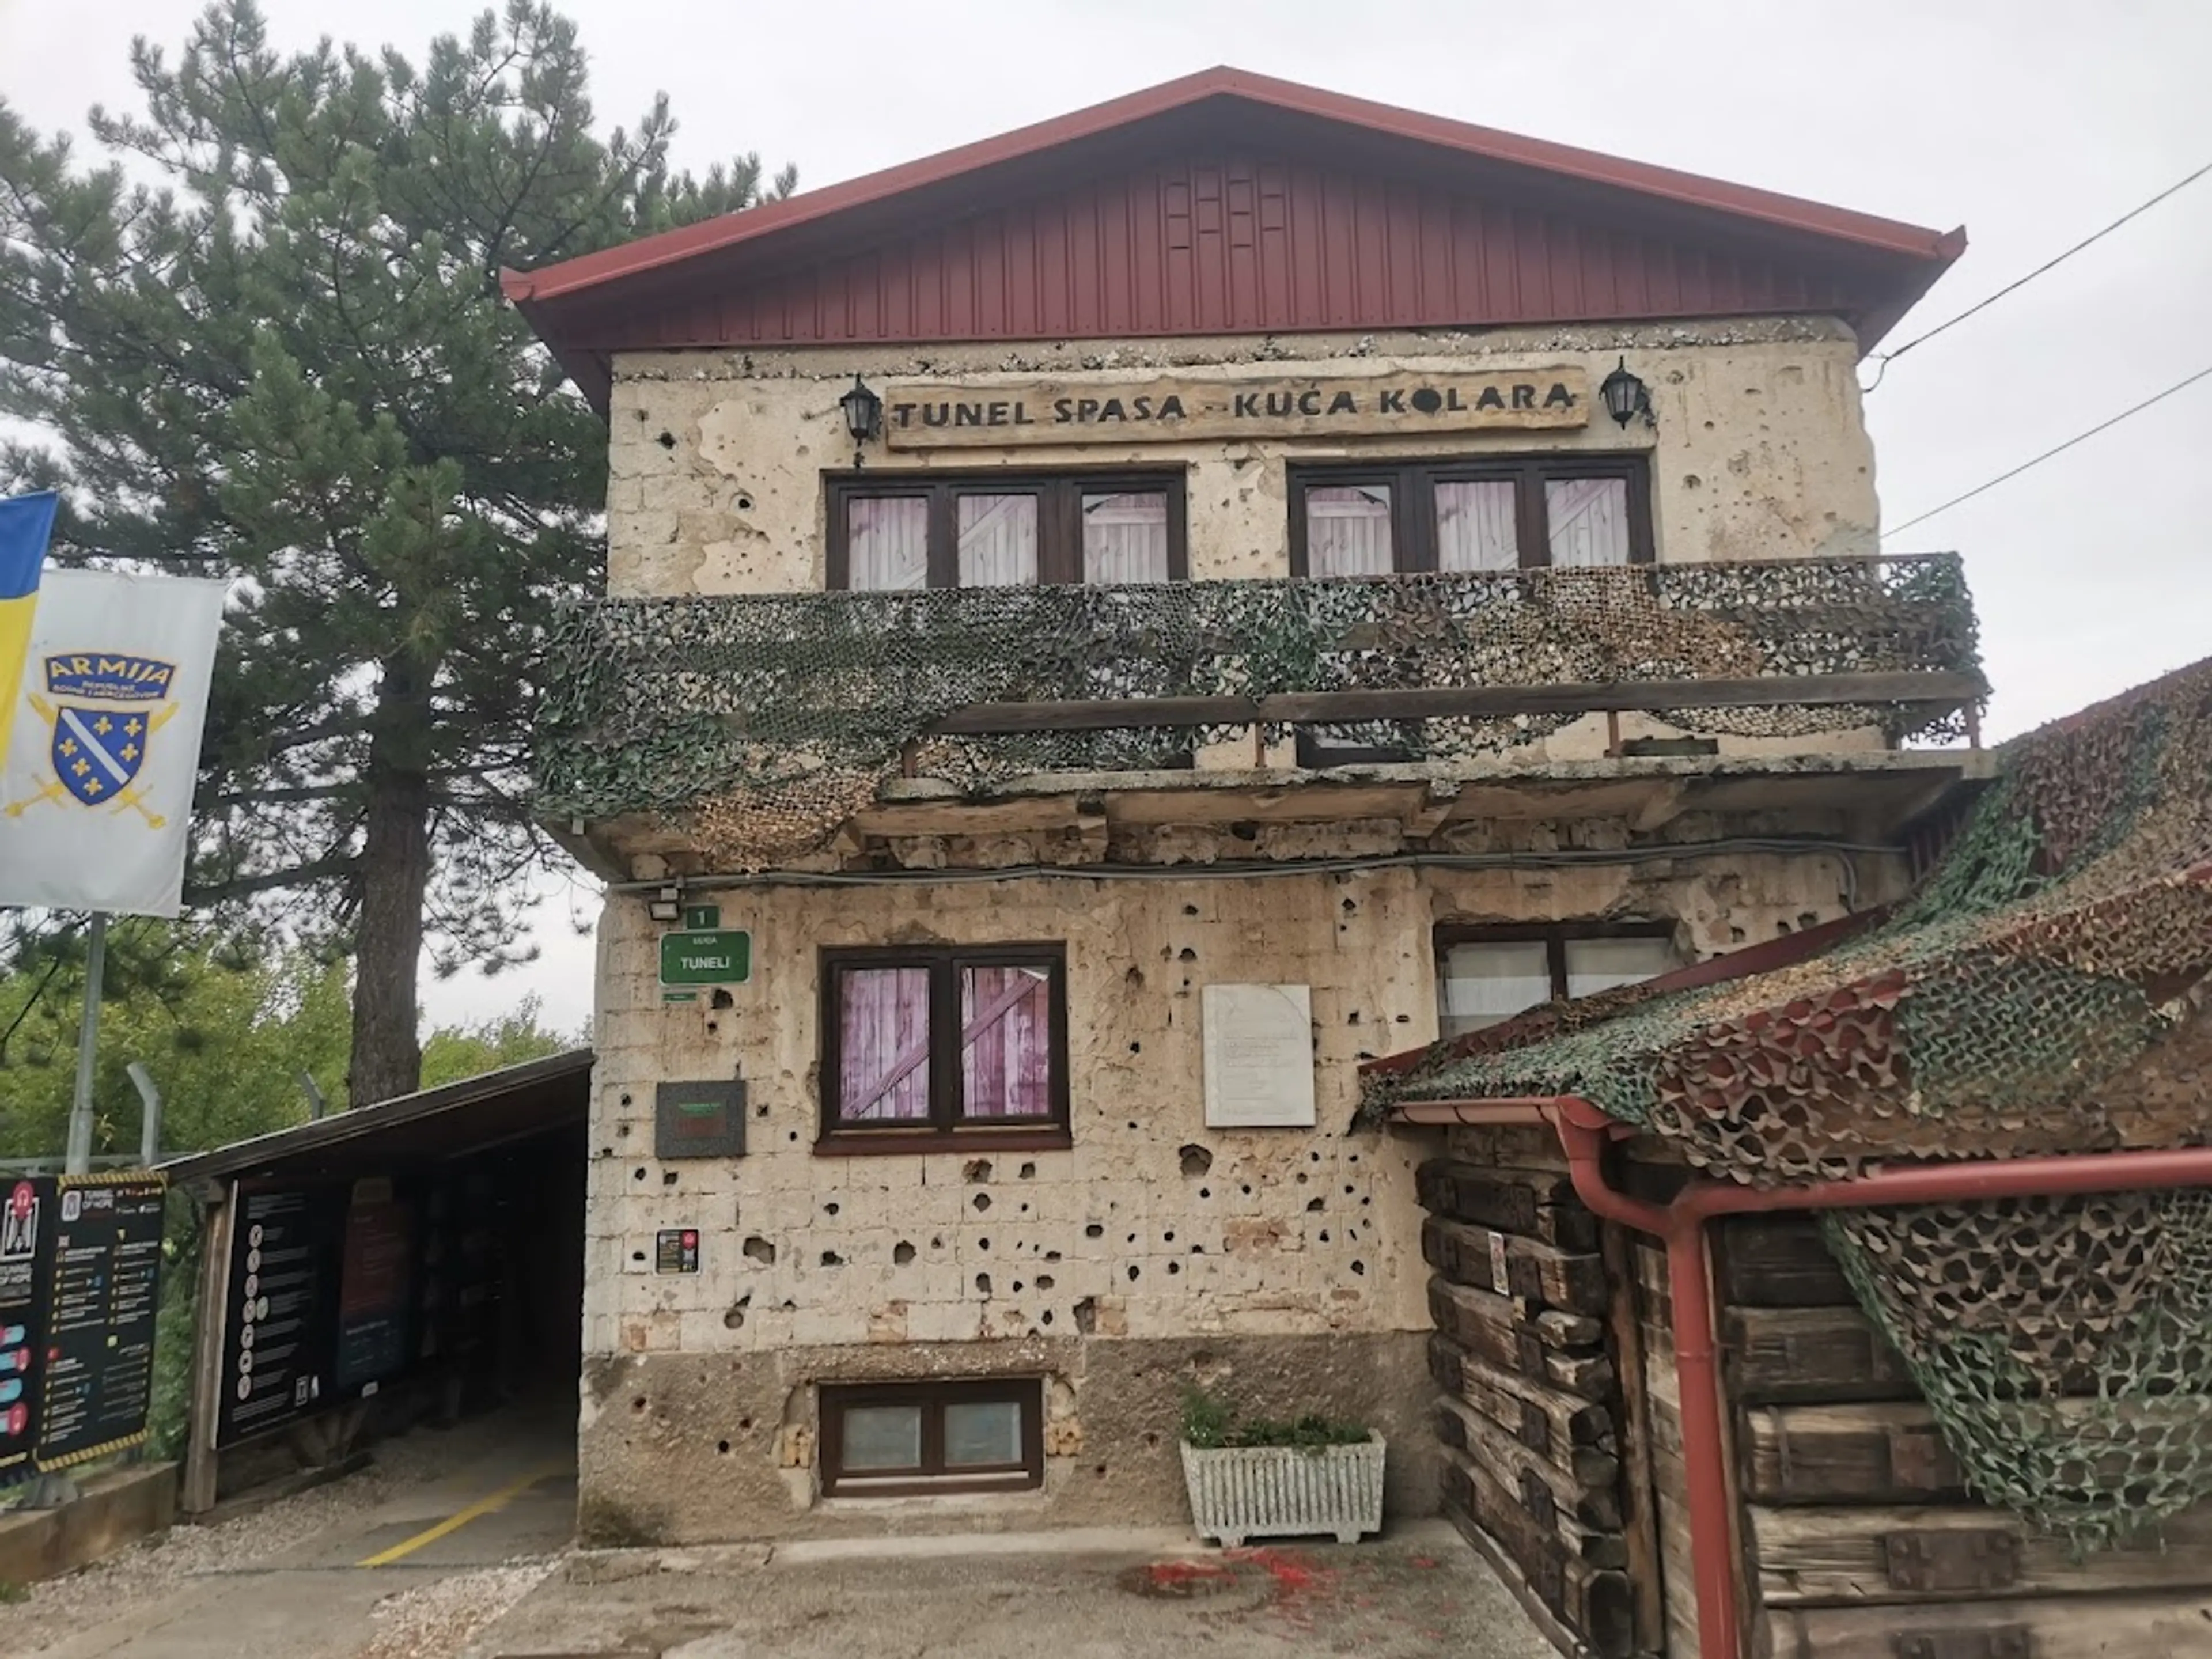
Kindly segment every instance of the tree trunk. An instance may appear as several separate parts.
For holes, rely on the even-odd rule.
[[[359,870],[359,904],[348,1096],[349,1107],[361,1107],[413,1092],[419,1087],[422,1054],[417,1036],[417,980],[422,941],[424,898],[430,874],[430,787],[421,757],[427,752],[430,712],[410,665],[386,665],[368,763],[365,837]]]

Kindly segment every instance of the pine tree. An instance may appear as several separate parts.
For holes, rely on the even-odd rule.
[[[191,900],[279,909],[292,932],[349,943],[356,957],[350,1098],[360,1104],[417,1086],[417,963],[427,938],[440,971],[520,960],[523,879],[548,854],[525,800],[525,764],[540,645],[551,605],[586,590],[600,561],[604,431],[497,290],[501,267],[528,268],[787,192],[792,173],[765,182],[755,155],[697,177],[670,172],[665,99],[631,131],[598,137],[574,25],[526,0],[433,45],[424,64],[324,44],[289,58],[272,49],[254,0],[222,0],[203,15],[174,65],[142,40],[132,53],[143,114],[91,113],[104,164],[81,166],[67,138],[41,139],[0,104],[0,413],[36,424],[46,439],[0,450],[0,491],[53,484],[67,492],[60,553],[238,577],[204,751]]]

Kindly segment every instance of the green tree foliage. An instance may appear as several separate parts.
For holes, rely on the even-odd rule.
[[[292,951],[246,963],[218,947],[198,945],[158,921],[121,921],[112,927],[94,1076],[95,1154],[134,1152],[139,1146],[140,1101],[125,1068],[133,1060],[144,1064],[164,1097],[164,1151],[202,1150],[304,1121],[309,1115],[302,1071],[335,1100],[345,1074],[349,1022],[343,964]],[[62,1150],[71,1101],[84,970],[81,945],[73,939],[30,957],[0,982],[0,1031],[15,1026],[0,1056],[0,1154],[49,1157]]]
[[[669,170],[672,120],[663,100],[633,129],[599,136],[575,28],[546,7],[514,0],[415,61],[325,43],[291,57],[273,49],[254,0],[224,0],[203,15],[175,61],[142,40],[133,52],[143,113],[91,113],[101,162],[84,166],[67,137],[41,138],[0,104],[0,412],[41,427],[46,441],[0,449],[0,491],[54,483],[67,492],[59,551],[238,577],[204,753],[191,896],[201,902],[276,904],[292,934],[354,951],[351,1099],[373,1102],[417,1086],[416,970],[426,938],[440,971],[517,960],[527,872],[545,853],[522,795],[540,642],[552,604],[586,590],[599,565],[605,432],[498,290],[498,272],[579,254],[789,191],[791,173],[766,182],[753,155],[697,177]]]
[[[347,1071],[349,1020],[343,963],[303,951],[252,951],[161,922],[125,920],[112,927],[94,1080],[95,1154],[132,1153],[139,1147],[140,1101],[125,1068],[133,1060],[144,1064],[164,1097],[163,1152],[204,1151],[306,1121],[311,1111],[301,1074],[307,1073],[334,1103]],[[76,1043],[83,982],[82,950],[65,936],[0,977],[0,1157],[52,1157],[62,1152],[73,1091]],[[431,1030],[424,1042],[426,1087],[580,1046],[583,1036],[544,1027],[537,999],[526,997],[506,1017]]]
[[[423,1048],[422,1087],[430,1088],[588,1045],[588,1032],[562,1033],[542,1025],[542,1000],[532,994],[522,998],[511,1012],[479,1022],[436,1029],[426,1039]]]

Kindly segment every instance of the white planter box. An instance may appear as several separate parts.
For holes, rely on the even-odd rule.
[[[1347,1544],[1382,1528],[1385,1441],[1371,1431],[1368,1442],[1310,1449],[1289,1447],[1196,1449],[1185,1443],[1181,1448],[1194,1528],[1202,1536],[1235,1548],[1252,1536],[1329,1534]]]

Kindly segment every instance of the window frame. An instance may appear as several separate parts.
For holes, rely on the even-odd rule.
[[[1613,921],[1567,921],[1542,924],[1486,924],[1439,923],[1434,927],[1432,947],[1439,1025],[1443,1020],[1443,992],[1451,977],[1446,971],[1447,954],[1452,945],[1544,943],[1553,1002],[1570,998],[1566,947],[1571,942],[1613,939],[1662,939],[1671,945],[1678,936],[1678,923],[1668,920]],[[1689,964],[1678,959],[1676,968]]]
[[[1039,499],[1037,586],[1083,584],[1081,500],[1085,494],[1164,492],[1167,498],[1168,582],[1188,580],[1187,476],[1182,468],[1121,469],[1096,471],[1014,469],[952,471],[824,473],[827,501],[826,585],[829,591],[873,591],[851,589],[848,504],[854,500],[922,495],[928,501],[926,589],[959,588],[957,498],[963,494],[1034,495]]]
[[[818,1385],[819,1468],[823,1497],[886,1497],[1034,1490],[1043,1486],[1043,1382],[1037,1377],[945,1379],[908,1383],[824,1383]],[[848,1408],[912,1405],[922,1407],[922,1462],[920,1469],[881,1474],[849,1472],[843,1466],[844,1414]],[[965,1466],[952,1471],[945,1465],[945,1408],[951,1404],[1012,1402],[1022,1408],[1022,1461],[1018,1465]]]
[[[1288,469],[1290,564],[1294,578],[1310,576],[1306,494],[1309,489],[1387,485],[1391,492],[1392,574],[1436,573],[1438,541],[1433,486],[1442,483],[1512,482],[1516,488],[1517,569],[1551,568],[1546,482],[1577,478],[1620,477],[1628,483],[1629,565],[1656,562],[1648,456],[1640,452],[1589,454],[1559,453],[1474,458],[1424,458],[1373,463],[1292,463]]]
[[[818,1156],[981,1150],[1057,1150],[1072,1146],[1066,947],[1062,943],[1032,942],[976,945],[828,947],[819,953]],[[838,1115],[842,1094],[842,977],[846,969],[926,968],[930,973],[928,1119],[869,1123],[848,1121]],[[1047,973],[1049,1117],[966,1119],[960,1042],[959,974],[963,968],[1041,969]]]

